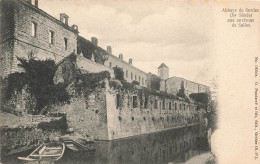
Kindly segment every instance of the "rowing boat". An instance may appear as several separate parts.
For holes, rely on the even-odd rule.
[[[52,143],[47,143],[43,144],[38,147],[31,153],[26,157],[18,157],[19,160],[26,161],[57,161],[63,156],[65,149],[65,145],[64,143],[50,142]]]

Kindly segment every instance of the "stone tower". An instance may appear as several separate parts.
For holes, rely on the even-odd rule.
[[[169,69],[163,62],[158,68],[158,76],[163,80],[170,78],[169,77]]]

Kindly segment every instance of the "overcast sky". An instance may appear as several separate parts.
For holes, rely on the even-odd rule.
[[[79,35],[89,39],[94,36],[98,38],[98,42],[99,46],[105,49],[107,45],[111,45],[113,53],[116,57],[120,53],[124,53],[124,60],[128,61],[129,58],[133,58],[133,65],[141,69],[146,72],[151,72],[157,74],[157,68],[161,63],[165,63],[169,67],[170,77],[175,76],[182,77],[197,82],[209,85],[211,79],[215,77],[215,73],[213,68],[214,62],[213,61],[214,54],[212,50],[213,44],[212,33],[214,30],[212,9],[210,3],[188,2],[181,2],[146,0],[137,0],[133,1],[111,0],[106,1],[96,0],[72,0],[45,0],[39,2],[39,7],[59,20],[59,13],[66,13],[69,17],[69,25],[76,24],[79,28]]]

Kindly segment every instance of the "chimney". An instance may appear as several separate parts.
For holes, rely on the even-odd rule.
[[[60,16],[60,21],[65,24],[68,25],[68,18],[69,18],[67,14],[63,13],[61,13]]]
[[[119,55],[119,59],[123,60],[123,54],[121,52]],[[130,61],[129,60],[129,62],[130,62]]]
[[[91,37],[91,42],[95,45],[97,46],[98,44],[98,39],[95,37]]]
[[[39,8],[38,7],[38,0],[35,0],[35,7]]]
[[[38,0],[28,0],[29,3],[38,8]]]
[[[78,32],[78,26],[77,25],[73,25],[71,26],[74,31]]]
[[[107,53],[108,51],[111,55],[112,53],[112,47],[111,46],[107,46]]]
[[[130,57],[129,62],[129,64],[132,65],[132,59]]]

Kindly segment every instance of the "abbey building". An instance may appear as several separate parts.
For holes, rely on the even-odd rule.
[[[73,24],[68,15],[64,13],[60,13],[60,19],[55,18],[39,8],[38,4],[38,0],[2,0],[1,3],[1,58],[1,73],[4,78],[9,74],[22,71],[18,66],[18,62],[17,57],[23,57],[27,58],[31,56],[39,60],[46,59],[52,59],[59,65],[55,82],[61,82],[65,80],[62,75],[67,71],[68,56],[75,54],[76,56],[76,64],[78,68],[85,72],[94,72],[109,71],[112,78],[114,75],[113,68],[118,67],[122,68],[124,73],[124,77],[127,82],[137,81],[141,87],[151,87],[151,79],[156,78],[160,79],[158,90],[167,92],[176,95],[181,88],[181,86],[184,86],[186,95],[203,92],[209,93],[209,87],[204,85],[200,84],[178,77],[173,77],[169,78],[169,69],[163,62],[158,68],[158,76],[151,73],[146,73],[133,65],[134,60],[132,59],[125,61],[123,54],[116,56],[113,54],[111,46],[107,46],[107,49],[105,50],[98,46],[98,39],[94,37],[88,40],[79,35],[79,31],[78,26]]]

